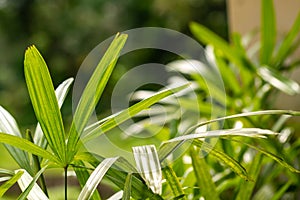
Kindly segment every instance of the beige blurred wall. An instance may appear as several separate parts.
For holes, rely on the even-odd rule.
[[[244,34],[254,30],[259,30],[260,24],[260,9],[261,0],[227,0],[227,4],[229,23],[229,32],[238,32]],[[297,15],[300,11],[300,0],[274,0],[274,4],[275,8],[277,29],[279,31],[278,36],[277,34],[279,40],[291,27]],[[292,96],[281,94],[277,103],[277,108],[290,109],[295,109],[300,110],[300,95]],[[291,77],[295,80],[300,84],[300,68],[293,73]],[[300,59],[300,49],[298,50],[293,57]]]
[[[260,9],[261,0],[227,0],[228,13],[229,21],[229,27],[231,32],[236,31],[244,34],[255,29],[258,29],[260,25]],[[276,13],[277,27],[281,32],[285,32],[291,27],[293,22],[297,15],[300,10],[300,0],[274,0],[275,11]]]

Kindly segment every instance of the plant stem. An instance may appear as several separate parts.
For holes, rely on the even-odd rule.
[[[67,192],[68,181],[68,177],[67,173],[68,169],[68,166],[64,167],[64,188],[65,192],[64,190],[65,194],[65,200],[69,199],[68,198],[68,193],[67,195],[68,190]]]

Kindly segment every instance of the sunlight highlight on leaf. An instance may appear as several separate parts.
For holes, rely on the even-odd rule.
[[[93,193],[96,189],[98,185],[108,170],[112,165],[118,158],[119,157],[116,157],[112,158],[107,158],[100,163],[92,173],[86,183],[79,195],[78,200],[87,200],[91,197]]]
[[[154,145],[147,145],[143,146],[137,146],[132,148],[134,156],[138,171],[143,178],[146,182],[148,186],[153,192],[157,194],[161,194],[162,190],[162,173],[161,168],[156,149]]]
[[[256,128],[242,128],[240,129],[231,129],[208,131],[200,133],[191,134],[187,135],[183,135],[170,140],[164,142],[164,143],[177,142],[175,141],[189,140],[199,138],[222,137],[224,137],[229,136],[227,137],[236,136],[254,137],[257,138],[265,138],[265,135],[274,135],[278,134],[269,130],[262,129]]]

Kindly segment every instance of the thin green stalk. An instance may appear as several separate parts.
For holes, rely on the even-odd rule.
[[[65,199],[66,200],[68,199],[68,192],[67,194],[68,190],[67,192],[68,182],[68,177],[67,173],[68,169],[68,166],[67,166],[65,167],[64,168],[64,185]]]
[[[41,170],[41,166],[39,158],[36,155],[32,154],[33,162],[34,173],[36,173],[40,171]],[[38,181],[40,184],[40,186],[43,191],[47,197],[49,197],[46,184],[45,179],[43,173],[42,173],[39,178]],[[30,142],[34,142],[31,131],[28,128],[26,131],[26,137]]]

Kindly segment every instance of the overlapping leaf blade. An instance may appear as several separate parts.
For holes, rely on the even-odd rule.
[[[51,153],[44,149],[40,147],[25,139],[15,136],[9,135],[5,133],[0,133],[0,142],[6,144],[13,146],[28,152],[50,160],[59,165],[61,164],[60,160],[58,160],[58,158]]]
[[[14,175],[8,180],[0,186],[0,198],[2,198],[2,197],[6,191],[14,185],[20,178],[23,174],[24,173],[20,171]]]
[[[21,138],[22,137],[19,129],[17,124],[15,120],[10,114],[10,113],[5,110],[1,105],[0,108],[0,132],[1,132],[16,136]],[[12,156],[15,161],[17,162],[20,167],[25,169],[30,172],[31,172],[32,169],[31,169],[29,157],[26,151],[23,151],[19,149],[12,146],[6,145],[5,146],[9,152]]]
[[[266,134],[267,135],[276,135],[276,133],[269,130],[260,129],[256,128],[242,128],[240,129],[231,129],[217,130],[204,132],[191,134],[179,136],[170,140],[166,141],[165,142],[165,143],[181,141],[185,140],[189,140],[199,138],[221,137],[241,136],[248,137],[264,138]]]
[[[81,160],[76,160],[78,161],[74,162],[74,170],[76,174],[77,179],[82,189],[84,187],[86,183],[90,176],[89,169],[86,168],[84,164]],[[96,190],[95,190],[92,195],[90,199],[93,200],[101,200],[101,198],[99,192]]]
[[[181,185],[179,181],[179,179],[174,171],[171,166],[167,165],[162,170],[163,174],[173,193],[175,197],[180,197],[183,199],[181,200],[186,200],[185,194]]]
[[[300,173],[300,170],[295,168],[289,164],[281,157],[277,155],[275,155],[275,154],[264,149],[259,147],[257,147],[246,142],[238,140],[232,140],[248,146],[249,147],[254,149],[261,153],[277,162],[284,167],[288,169],[292,172],[296,173]]]
[[[250,164],[249,171],[248,169],[249,176],[255,181],[252,181],[240,180],[240,185],[238,193],[236,197],[237,200],[241,200],[250,199],[254,189],[256,182],[257,179],[259,175],[262,164],[262,155],[256,155]]]
[[[122,34],[117,34],[115,38],[104,55],[100,62],[97,66],[85,89],[84,90],[75,112],[69,134],[68,143],[67,147],[70,154],[68,158],[71,161],[77,150],[77,142],[85,127],[88,122],[91,115],[94,110],[97,103],[101,96],[104,89],[113,70],[119,56],[120,52],[124,45],[128,35]]]
[[[24,199],[33,200],[48,200],[48,198],[36,182],[40,176],[44,171],[47,168],[45,167],[44,167],[32,178],[28,172],[26,170],[22,169],[16,170],[16,173],[21,172],[23,172],[23,174],[19,180],[18,181],[19,187],[21,188],[22,192],[22,193],[18,198],[18,200],[26,200]]]
[[[193,143],[196,146],[209,153],[209,155],[211,155],[215,157],[222,162],[227,165],[238,175],[246,180],[250,180],[250,179],[246,170],[241,164],[231,157],[225,153],[215,149],[208,143],[204,142],[200,140],[194,140]]]
[[[51,78],[46,64],[44,60],[34,45],[27,49],[25,53],[24,68],[26,81],[29,93],[31,100],[37,119],[40,124],[48,143],[55,155],[60,159],[62,163],[66,163],[66,152],[65,133],[61,114],[59,108]]]
[[[280,73],[268,67],[264,66],[258,69],[258,73],[262,79],[274,87],[278,89],[287,94],[292,95],[299,94],[300,92],[300,87],[298,83],[281,75]]]
[[[130,200],[131,192],[131,185],[132,175],[131,173],[127,173],[129,174],[127,175],[124,187],[123,193],[122,200]]]
[[[161,168],[156,149],[154,145],[146,145],[144,146],[137,146],[132,148],[137,168],[140,174],[143,178],[147,184],[149,188],[151,188],[152,191],[157,194],[161,194],[162,190],[162,173]]]
[[[93,172],[90,176],[82,190],[79,195],[78,200],[88,200],[92,195],[98,185],[104,176],[107,171],[118,158],[119,157],[114,157],[116,158],[108,158],[102,161]]]
[[[117,126],[119,124],[129,119],[136,114],[156,103],[162,99],[184,89],[189,86],[189,84],[185,84],[185,85],[174,88],[168,89],[157,93],[152,96],[141,101],[135,104],[129,108],[113,115],[109,116],[109,117],[94,124],[87,128],[86,131],[85,137],[83,138],[84,142],[85,142],[98,136]]]
[[[126,172],[133,173],[134,173],[132,177],[131,184],[131,196],[136,199],[146,199],[148,198],[156,200],[162,200],[161,196],[153,193],[151,189],[148,188],[142,179],[137,173],[136,169],[125,160],[121,156],[117,162],[108,170],[105,176],[113,183],[121,189],[124,189],[126,180],[128,173]],[[76,155],[75,160],[80,160],[88,162],[95,167],[99,166],[99,162],[104,161],[102,160],[106,159],[98,155],[93,154],[86,152],[82,153],[80,153]]]
[[[66,80],[57,87],[55,91],[55,93],[58,103],[60,109],[67,95],[71,85],[74,79],[72,78],[70,78]],[[36,144],[42,147],[42,148],[46,148],[47,144],[47,141],[43,133],[39,123],[38,124],[36,128],[34,136],[34,140],[35,144]]]
[[[196,149],[192,148],[190,150],[191,159],[192,157],[193,170],[195,174],[195,176],[197,180],[198,185],[200,188],[201,192],[205,199],[210,200],[215,200],[219,199],[218,192],[217,194],[216,187],[209,172],[209,169],[204,159],[205,158],[200,158],[199,152]]]

